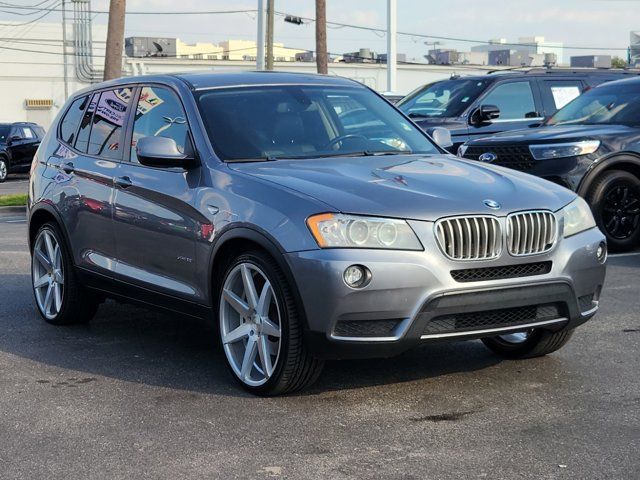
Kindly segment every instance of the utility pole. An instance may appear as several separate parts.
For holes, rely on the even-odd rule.
[[[258,0],[257,15],[258,15],[257,22],[257,42],[256,65],[256,70],[264,70],[265,66],[265,42],[264,19],[264,0]]]
[[[266,70],[274,70],[274,56],[273,52],[274,32],[274,0],[267,0],[267,13],[266,46]]]
[[[328,74],[327,42],[326,31],[326,0],[316,0],[316,53],[317,73],[324,74]]]
[[[122,73],[122,56],[124,36],[126,0],[110,0],[107,39],[105,56],[104,81],[121,77]]]
[[[396,74],[397,52],[397,0],[387,0],[387,92],[396,92]]]

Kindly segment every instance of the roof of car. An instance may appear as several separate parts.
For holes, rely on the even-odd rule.
[[[624,85],[622,86],[629,85],[635,85],[640,84],[640,77],[634,77],[630,78],[626,78],[618,80],[608,82],[598,85],[597,88],[608,87],[613,86]]]
[[[254,85],[274,85],[289,84],[312,85],[353,86],[363,86],[354,80],[341,77],[326,75],[268,71],[237,71],[217,72],[205,71],[203,72],[194,72],[126,77],[90,86],[74,94],[76,96],[101,88],[123,86],[128,84],[153,83],[170,83],[182,82],[188,85],[192,90],[198,90],[214,88]]]
[[[29,126],[39,126],[39,125],[33,122],[2,122],[1,124],[0,122],[0,126],[22,126],[20,125]]]

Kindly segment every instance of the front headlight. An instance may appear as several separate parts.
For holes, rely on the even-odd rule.
[[[571,203],[565,207],[562,211],[564,219],[564,237],[566,238],[592,228],[596,226],[596,224],[590,208],[586,201],[583,198],[579,197]]]
[[[457,152],[457,156],[462,158],[464,155],[468,147],[466,144],[463,144],[459,146]]]
[[[594,153],[600,147],[600,141],[596,140],[587,140],[578,142],[540,145],[530,145],[529,149],[532,155],[535,160],[543,160],[559,158],[563,158]]]
[[[307,224],[318,245],[322,248],[359,248],[409,250],[423,250],[422,245],[415,234],[406,221],[402,220],[328,213],[311,216],[307,220]]]

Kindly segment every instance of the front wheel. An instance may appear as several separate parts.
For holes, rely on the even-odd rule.
[[[6,180],[8,173],[8,165],[5,159],[1,158],[0,159],[0,183],[4,182]]]
[[[483,343],[491,350],[495,353],[506,358],[515,359],[532,358],[542,356],[556,351],[565,345],[569,340],[573,334],[573,330],[565,330],[557,332],[552,332],[540,329],[531,329],[526,331],[507,334],[482,339]]]
[[[228,366],[234,376],[246,390],[259,395],[275,395],[292,392],[310,386],[321,373],[323,361],[310,355],[303,342],[302,327],[291,288],[277,263],[270,256],[258,251],[241,254],[230,264],[221,282],[218,294],[219,336]]]
[[[640,241],[640,179],[631,173],[619,169],[606,172],[598,178],[588,192],[587,199],[592,208],[597,225],[606,236],[609,249],[613,251],[625,251],[635,248]]]

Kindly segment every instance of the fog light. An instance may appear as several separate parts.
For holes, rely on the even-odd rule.
[[[344,281],[349,287],[354,288],[361,288],[365,286],[369,283],[371,277],[371,273],[366,267],[359,265],[351,265],[345,269],[343,276]]]
[[[607,247],[605,243],[601,242],[598,247],[596,251],[596,255],[599,262],[603,263],[606,261],[607,257]]]

